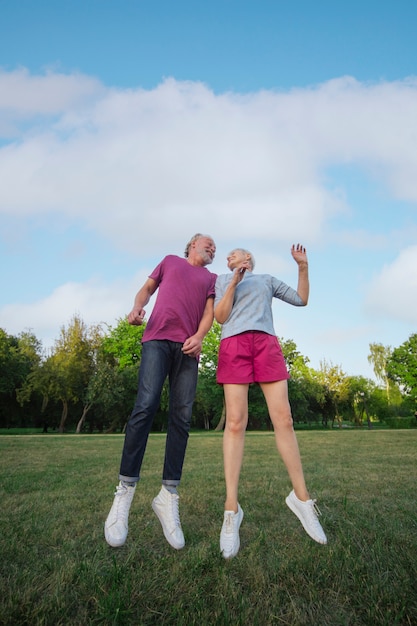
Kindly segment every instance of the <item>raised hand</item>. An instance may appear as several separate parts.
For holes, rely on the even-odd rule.
[[[300,244],[293,244],[292,248],[291,249],[291,253],[294,259],[297,263],[299,265],[304,263],[308,263],[307,255],[305,247]]]

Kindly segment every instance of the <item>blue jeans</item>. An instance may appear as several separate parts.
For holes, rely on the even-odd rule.
[[[155,415],[159,407],[162,388],[167,376],[169,381],[169,409],[162,483],[168,486],[176,486],[180,482],[191,422],[192,408],[196,390],[198,370],[198,359],[183,354],[182,349],[183,344],[166,340],[152,340],[143,343],[138,379],[138,389],[136,401],[127,426],[120,468],[119,479],[129,482],[137,482],[140,477],[140,471],[149,435]]]

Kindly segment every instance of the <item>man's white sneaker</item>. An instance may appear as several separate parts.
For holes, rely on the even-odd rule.
[[[128,532],[128,517],[131,504],[135,491],[137,485],[129,486],[124,485],[120,482],[116,489],[113,504],[104,525],[105,538],[108,544],[113,547],[121,547],[125,543]]]
[[[179,514],[179,497],[177,493],[172,493],[162,486],[160,493],[152,500],[152,508],[161,523],[165,538],[172,547],[178,550],[183,548],[185,544],[184,536],[182,531]]]
[[[321,544],[327,544],[327,538],[318,519],[318,515],[320,512],[316,504],[316,500],[300,501],[292,490],[286,499],[286,504],[299,519],[308,535],[317,542]]]
[[[231,558],[237,555],[240,547],[240,540],[239,531],[243,518],[244,514],[239,504],[237,514],[233,511],[225,511],[223,523],[220,535],[220,549],[222,554],[225,559]]]

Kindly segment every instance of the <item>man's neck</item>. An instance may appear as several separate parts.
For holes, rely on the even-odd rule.
[[[197,266],[204,267],[205,263],[204,265],[203,259],[199,256],[194,256],[192,257],[188,257],[187,260],[189,264],[193,266]]]

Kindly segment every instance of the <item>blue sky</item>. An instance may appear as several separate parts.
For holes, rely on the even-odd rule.
[[[218,251],[211,269],[218,273],[227,272],[225,258],[231,248],[244,245],[254,253],[258,272],[273,274],[295,286],[297,269],[289,254],[292,242],[306,244],[310,260],[311,298],[306,310],[274,303],[276,334],[294,341],[316,369],[323,360],[341,367],[348,374],[374,376],[367,360],[371,341],[397,347],[417,328],[417,48],[415,32],[417,5],[410,2],[336,2],[226,1],[221,2],[76,0],[55,2],[0,0],[0,326],[12,335],[31,328],[47,349],[75,313],[91,324],[102,322],[113,325],[130,310],[135,293],[165,253],[182,254],[185,243],[197,230],[214,236]]]

